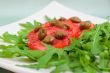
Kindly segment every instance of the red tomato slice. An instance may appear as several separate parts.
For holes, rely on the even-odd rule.
[[[28,47],[32,49],[33,50],[46,50],[46,47],[40,42],[36,42],[34,43],[28,42]]]
[[[91,24],[90,29],[94,28],[95,25],[93,24]]]
[[[46,22],[46,23],[42,25],[42,27],[47,28],[51,26],[52,25],[48,22]]]
[[[57,48],[63,48],[69,45],[70,43],[70,41],[67,37],[61,40],[56,39],[56,40],[53,41],[53,46]]]
[[[69,45],[70,45],[70,41],[69,38],[78,38],[81,34],[83,31],[84,30],[81,30],[79,26],[81,24],[79,23],[73,23],[71,20],[67,19],[69,20],[62,21],[60,22],[66,24],[71,28],[68,30],[55,26],[50,26],[52,25],[48,22],[47,22],[41,26],[46,29],[47,33],[47,35],[55,36],[54,35],[57,30],[59,30],[63,31],[67,34],[66,35],[62,40],[54,39],[54,40],[51,45],[57,48],[63,48]],[[38,32],[35,32],[33,31],[29,33],[28,36],[28,47],[33,50],[46,50],[47,48],[40,42],[42,41],[38,39]],[[91,24],[91,25],[90,29],[94,28],[94,24]]]

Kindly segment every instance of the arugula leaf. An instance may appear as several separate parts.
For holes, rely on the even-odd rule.
[[[80,57],[80,62],[81,64],[84,68],[87,73],[96,73],[97,71],[89,65],[90,63],[89,64],[90,60],[89,62],[85,57]],[[88,61],[88,62],[87,63],[87,61]]]
[[[45,44],[45,45],[48,49],[46,52],[46,54],[40,58],[39,57],[38,63],[39,61],[40,65],[44,65],[48,63],[52,58],[53,55],[55,54],[59,55],[57,57],[59,60],[63,55],[64,57],[64,53],[65,54],[63,50],[59,49],[57,49],[49,45]]]
[[[45,20],[49,22],[53,20],[49,17],[47,16],[46,16],[45,15]]]
[[[4,45],[0,45],[0,49],[6,49],[8,47]]]
[[[33,29],[34,27],[34,25],[32,23],[28,22],[26,23],[20,23],[21,26],[26,29]]]
[[[55,70],[54,70],[50,73],[59,73],[64,72],[70,70],[68,65],[66,61],[65,63],[64,63],[60,65],[56,66]]]
[[[42,26],[41,25],[41,23],[35,20],[34,21],[34,27]]]
[[[101,26],[96,26],[96,29],[94,33],[95,33],[93,37],[92,47],[91,48],[91,52],[94,54],[98,54],[101,50],[100,44],[99,43],[101,42],[99,42],[101,38],[99,35],[100,35],[100,30]]]
[[[19,54],[18,54],[20,51],[18,47],[16,46],[15,46],[9,45],[11,46],[6,46],[4,50],[1,52],[0,53],[0,57],[7,58],[19,56]],[[6,47],[7,47],[7,48],[6,49]]]
[[[30,23],[31,22],[24,23],[20,23],[20,26],[24,28],[22,29],[17,33],[20,35],[25,35],[25,36],[31,31],[35,28],[41,26],[41,23],[35,20],[34,19],[34,24]]]
[[[32,60],[37,61],[37,60],[41,55],[42,57],[42,53],[44,52],[37,51],[33,52],[33,51],[24,50],[20,50],[22,51],[18,53],[23,56],[27,56],[28,58]],[[41,53],[40,55],[38,54]]]
[[[18,42],[19,41],[19,37],[15,35],[10,34],[7,32],[5,32],[1,37],[1,39],[5,42],[9,43],[13,43],[13,44]]]
[[[75,68],[74,69],[74,73],[83,73],[84,72],[82,68],[81,67],[77,67]]]

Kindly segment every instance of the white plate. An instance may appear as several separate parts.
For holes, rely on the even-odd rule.
[[[7,31],[11,33],[16,33],[19,29],[20,31],[20,25],[19,27],[18,23],[21,23],[29,21],[32,22],[34,20],[38,20],[42,22],[44,22],[44,16],[46,15],[50,17],[61,17],[59,16],[68,17],[66,18],[73,16],[77,16],[81,18],[83,20],[90,20],[94,23],[101,23],[107,20],[96,17],[86,14],[79,12],[75,10],[72,10],[60,4],[55,1],[54,1],[52,2],[46,7],[40,11],[35,13],[35,14],[32,15],[28,17],[17,22],[14,22],[14,23],[3,26],[0,27],[0,35],[6,31]],[[18,61],[14,59],[8,59],[0,58],[0,67],[4,68],[11,71],[19,73],[50,73],[50,69],[44,69],[38,70],[26,68],[16,66],[16,64],[24,64],[24,62]],[[1,44],[2,44],[1,40],[0,43]]]

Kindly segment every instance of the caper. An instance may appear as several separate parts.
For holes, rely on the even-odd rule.
[[[55,26],[57,26],[61,28],[67,29],[67,31],[70,27],[66,24],[64,24],[60,22]]]
[[[55,38],[59,39],[63,39],[63,38],[66,34],[66,33],[60,30],[57,30],[55,33]]]
[[[45,38],[46,34],[47,34],[45,29],[43,28],[41,28],[38,33],[38,37],[41,41],[42,40]]]
[[[42,28],[43,27],[39,26],[35,28],[34,31],[35,32],[39,31],[41,27]]]
[[[49,35],[47,36],[43,39],[43,42],[48,44],[52,44],[52,43],[54,39],[54,37]]]
[[[67,24],[63,24],[62,28],[66,29],[66,30],[70,29],[70,28]]]
[[[50,22],[52,26],[57,26],[59,23],[60,22],[56,19],[54,19],[51,21]]]
[[[63,17],[62,17],[58,19],[60,20],[58,21],[65,21],[67,19]]]
[[[81,19],[77,17],[71,17],[70,20],[75,23],[80,23],[81,21]]]
[[[80,28],[83,29],[89,29],[91,24],[91,22],[89,21],[85,21],[81,23],[80,24]]]
[[[63,24],[63,23],[55,19],[50,22],[52,26],[57,26],[68,30],[70,28],[67,24]]]

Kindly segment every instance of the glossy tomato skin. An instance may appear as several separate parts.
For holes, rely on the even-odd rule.
[[[47,22],[43,24],[42,27],[47,28],[51,26],[52,25],[48,22]]]
[[[33,50],[46,50],[45,46],[44,46],[38,38],[36,33],[33,31],[29,33],[28,36],[28,47]]]
[[[36,42],[34,43],[28,42],[28,47],[32,49],[30,50],[46,50],[46,47],[40,42]]]
[[[70,28],[68,30],[64,29],[61,28],[56,26],[53,26],[48,22],[45,23],[41,26],[47,30],[47,35],[55,36],[54,35],[57,30],[59,30],[64,31],[66,34],[66,36],[61,40],[55,38],[53,41],[51,45],[54,47],[61,49],[65,47],[70,45],[70,42],[69,38],[78,38],[80,36],[83,31],[84,30],[80,29],[79,25],[80,27],[80,23],[73,23],[71,20],[67,19],[69,20],[62,21],[62,23],[67,24]],[[47,48],[42,44],[41,40],[38,39],[38,32],[31,31],[28,35],[28,47],[32,50],[47,50]],[[94,28],[94,24],[91,24],[90,29]]]
[[[90,29],[94,28],[96,26],[92,23],[90,27]]]

